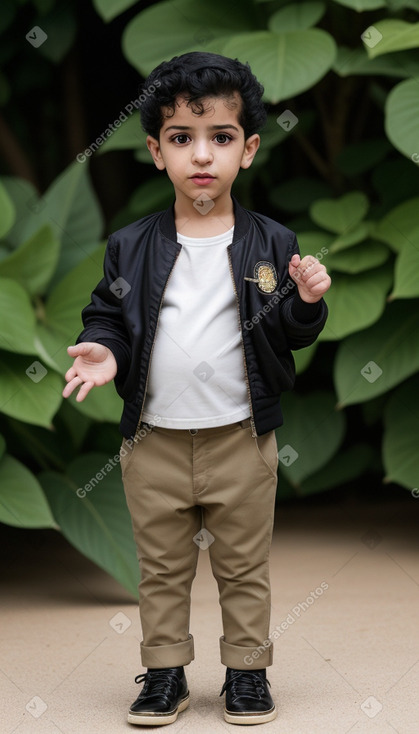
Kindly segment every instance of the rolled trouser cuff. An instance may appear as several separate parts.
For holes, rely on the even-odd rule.
[[[192,635],[190,633],[187,640],[172,644],[165,645],[145,646],[142,642],[140,646],[141,654],[141,660],[143,667],[150,668],[177,667],[187,665],[194,659],[194,643]]]
[[[233,645],[226,642],[223,635],[220,639],[220,647],[221,663],[228,667],[240,670],[248,670],[265,668],[271,666],[273,662],[273,643],[269,640],[263,641],[270,644],[262,644],[248,647]]]

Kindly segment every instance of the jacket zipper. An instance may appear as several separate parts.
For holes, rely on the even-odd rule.
[[[156,339],[157,331],[162,307],[165,293],[170,279],[174,269],[176,262],[181,250],[179,250],[176,255],[175,261],[170,272],[163,290],[160,302],[158,314],[154,336],[150,352],[145,386],[140,415],[138,421],[137,425],[137,429],[141,422],[141,420],[144,410],[145,399],[146,397],[152,356]]]
[[[238,320],[241,337],[241,344],[245,376],[250,412],[250,420],[252,432],[252,437],[257,437],[251,398],[251,393],[245,354],[243,338],[243,334],[240,317],[240,306],[233,271],[230,253],[230,251],[227,247],[227,252],[229,265],[233,286],[236,301]]]

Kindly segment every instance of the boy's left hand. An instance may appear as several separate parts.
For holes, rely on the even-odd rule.
[[[308,303],[314,303],[320,300],[331,284],[331,279],[326,270],[326,267],[319,262],[314,256],[309,255],[301,259],[299,254],[292,255],[289,265],[289,276],[297,283],[299,294],[302,300]]]

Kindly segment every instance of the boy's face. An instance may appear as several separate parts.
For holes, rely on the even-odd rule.
[[[165,169],[175,189],[176,201],[183,204],[192,203],[205,192],[211,200],[230,200],[230,190],[240,168],[248,168],[252,162],[260,143],[260,136],[256,133],[245,140],[244,131],[238,121],[241,99],[237,94],[227,100],[217,97],[206,98],[202,101],[205,111],[202,115],[195,114],[184,98],[177,98],[174,115],[165,117],[158,141],[151,136],[147,136],[147,144],[158,170]]]

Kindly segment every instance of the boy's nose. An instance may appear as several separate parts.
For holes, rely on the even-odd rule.
[[[202,142],[196,144],[193,149],[192,159],[200,164],[212,161],[212,154],[209,147],[207,143]]]

